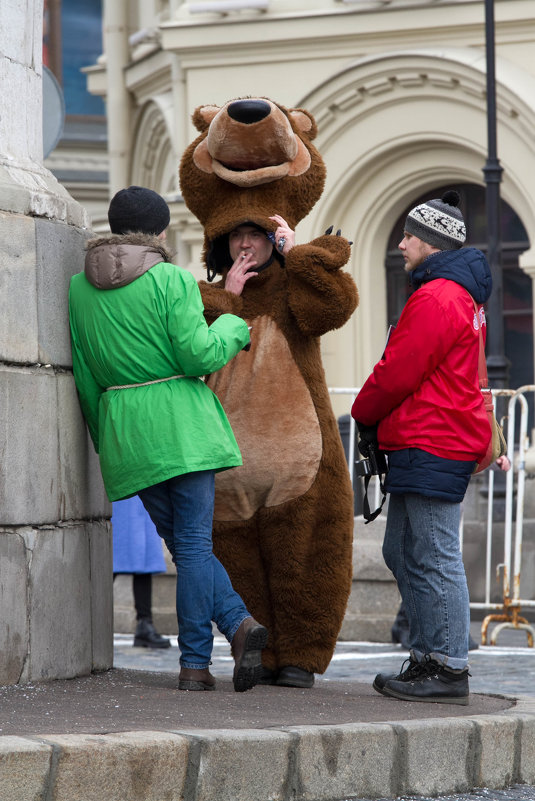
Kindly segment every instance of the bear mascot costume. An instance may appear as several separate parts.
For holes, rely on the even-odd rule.
[[[200,106],[192,117],[200,134],[185,151],[180,164],[180,186],[186,205],[204,227],[204,255],[209,281],[199,282],[208,323],[227,312],[243,317],[251,328],[251,347],[206,380],[222,402],[242,452],[243,466],[217,474],[213,530],[214,550],[254,617],[269,629],[269,641],[263,656],[263,683],[311,688],[315,673],[324,673],[332,657],[348,600],[352,578],[353,496],[346,460],[325,380],[320,351],[320,335],[344,325],[358,305],[357,289],[349,273],[342,270],[350,255],[350,242],[331,229],[307,244],[296,244],[285,255],[277,248],[275,215],[292,229],[309,213],[323,192],[326,166],[312,143],[317,131],[315,121],[306,110],[286,108],[266,98],[242,98],[217,106]],[[225,290],[225,282],[233,261],[229,253],[229,234],[240,225],[260,230],[274,243],[272,256],[246,282],[240,295]]]

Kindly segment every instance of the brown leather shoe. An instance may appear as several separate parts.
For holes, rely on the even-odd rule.
[[[268,633],[267,629],[251,617],[247,617],[240,625],[231,643],[231,651],[235,661],[233,676],[234,691],[241,692],[251,689],[258,683],[262,673],[262,666],[261,651],[267,645]]]
[[[208,668],[202,669],[192,669],[182,667],[179,674],[179,690],[196,691],[210,691],[215,690],[216,679],[210,672]]]

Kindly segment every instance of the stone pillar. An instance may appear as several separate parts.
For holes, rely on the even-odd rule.
[[[80,675],[112,666],[113,648],[110,508],[102,488],[97,458],[87,436],[72,377],[68,320],[67,295],[70,276],[83,268],[83,245],[89,235],[87,214],[42,164],[42,0],[12,0],[1,9],[0,94],[3,103],[0,118],[0,643],[0,685]]]
[[[106,57],[107,92],[106,96],[108,135],[109,178],[110,198],[119,190],[129,185],[129,166],[131,142],[131,98],[125,83],[124,70],[129,61],[128,25],[129,13],[129,0],[104,0],[103,11],[103,22],[104,46]]]
[[[532,286],[533,296],[535,299],[535,245],[528,250],[521,254],[519,258],[519,265],[523,271],[531,277],[532,281]],[[532,447],[535,446],[535,429],[531,432],[531,443]],[[533,317],[533,335],[535,340],[535,314]]]

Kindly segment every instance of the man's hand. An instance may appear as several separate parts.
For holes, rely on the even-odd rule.
[[[511,467],[511,463],[507,455],[503,455],[497,459],[495,463],[498,468],[504,472],[509,471]]]
[[[290,227],[284,218],[277,214],[270,217],[270,219],[277,223],[277,228],[275,231],[275,244],[274,246],[278,252],[286,256],[290,250],[295,246],[295,232]]]
[[[362,456],[369,459],[370,453],[370,445],[374,450],[378,451],[379,449],[377,437],[377,433],[378,423],[371,426],[366,426],[356,420],[356,424],[359,434],[358,449]]]
[[[227,274],[224,289],[238,296],[242,293],[246,281],[258,274],[252,270],[257,264],[251,253],[244,251],[240,253]]]

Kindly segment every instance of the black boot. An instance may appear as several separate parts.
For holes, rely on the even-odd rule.
[[[418,674],[407,680],[390,679],[385,683],[382,694],[403,700],[434,703],[447,703],[465,705],[469,703],[468,667],[460,671],[455,671],[441,665],[427,657],[425,663],[421,663],[422,669]]]
[[[276,681],[276,686],[282,686],[304,688],[311,688],[314,684],[314,673],[296,666],[284,666],[279,672]]]
[[[425,672],[425,663],[421,663],[415,660],[411,656],[409,659],[404,661],[398,674],[394,673],[381,673],[377,674],[373,682],[373,688],[381,694],[386,695],[388,694],[384,691],[385,685],[388,681],[393,680],[404,682],[408,681],[418,676],[422,672],[422,668]]]
[[[278,675],[278,671],[268,668],[262,665],[262,668],[260,673],[259,678],[257,683],[261,685],[275,685],[277,680]]]
[[[135,647],[143,647],[157,649],[165,649],[171,646],[170,640],[161,636],[156,630],[152,622],[149,618],[142,618],[138,620],[133,645]]]

